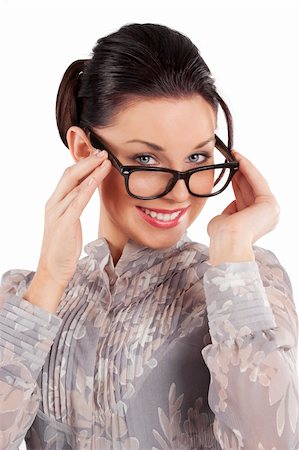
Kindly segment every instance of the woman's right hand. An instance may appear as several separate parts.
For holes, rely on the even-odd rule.
[[[83,211],[93,194],[95,190],[111,170],[112,165],[109,159],[106,151],[98,151],[100,157],[93,154],[80,160],[73,165],[66,168],[54,192],[47,202],[45,208],[45,219],[43,241],[37,271],[43,277],[53,282],[59,286],[65,288],[75,272],[78,260],[80,257],[82,249],[82,229],[80,221],[80,217]],[[93,178],[93,183],[89,183]]]

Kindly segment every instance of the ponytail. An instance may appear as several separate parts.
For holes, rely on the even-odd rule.
[[[78,94],[84,69],[84,65],[87,60],[81,60],[83,59],[72,62],[65,72],[59,87],[56,100],[56,120],[60,136],[64,144],[68,147],[66,135],[69,128],[74,125],[78,125],[80,121],[81,103],[78,98]]]

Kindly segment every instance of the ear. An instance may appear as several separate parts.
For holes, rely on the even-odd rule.
[[[72,126],[68,129],[66,137],[69,149],[71,153],[73,158],[76,162],[81,159],[89,156],[94,150],[89,141],[86,134],[83,129],[77,126]]]

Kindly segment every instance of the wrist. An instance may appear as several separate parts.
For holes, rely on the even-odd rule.
[[[243,235],[238,230],[237,232],[224,230],[210,237],[209,258],[210,264],[213,266],[223,263],[237,262],[241,262],[254,261],[255,257],[254,252],[252,248],[252,243],[250,238]]]
[[[49,278],[40,274],[39,272],[36,272],[31,282],[24,293],[23,298],[31,303],[35,304],[35,305],[45,309],[50,313],[55,314],[60,300],[64,293],[64,287],[58,284]]]

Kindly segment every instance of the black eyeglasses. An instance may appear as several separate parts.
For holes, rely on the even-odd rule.
[[[145,200],[157,199],[167,194],[175,185],[178,180],[183,179],[190,194],[197,197],[209,197],[217,195],[224,191],[239,168],[239,164],[222,140],[215,134],[215,146],[225,158],[223,163],[211,165],[205,165],[182,172],[167,168],[163,168],[138,166],[124,166],[118,159],[89,128],[83,128],[87,135],[91,144],[95,149],[107,151],[108,157],[113,165],[124,178],[127,193],[134,198]],[[216,191],[212,192],[216,186],[218,186]]]

